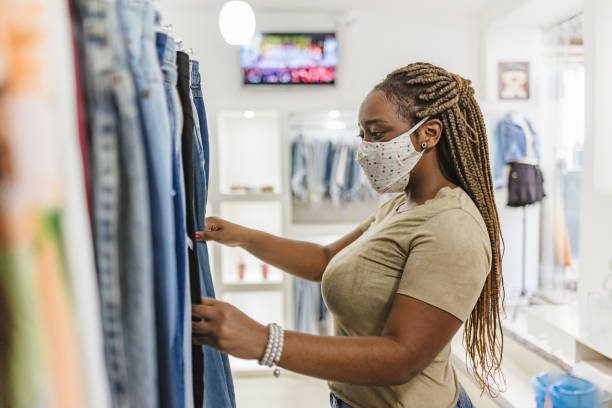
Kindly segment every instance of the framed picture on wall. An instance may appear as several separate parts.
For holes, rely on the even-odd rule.
[[[499,99],[504,100],[527,100],[530,96],[530,79],[529,62],[499,62],[498,69],[498,77]]]

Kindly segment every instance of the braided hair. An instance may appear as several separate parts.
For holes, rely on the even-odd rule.
[[[491,268],[476,304],[465,324],[463,341],[472,364],[472,371],[483,392],[486,388],[493,396],[504,388],[505,382],[501,369],[503,338],[500,315],[503,310],[504,295],[500,247],[503,245],[498,214],[494,198],[486,130],[483,117],[469,80],[428,63],[413,63],[390,73],[375,89],[384,93],[389,101],[395,105],[400,116],[407,120],[416,121],[428,116],[439,119],[443,125],[443,132],[436,149],[438,161],[443,175],[466,192],[476,205],[486,224],[492,250]]]

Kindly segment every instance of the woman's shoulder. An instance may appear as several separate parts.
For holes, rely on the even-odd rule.
[[[488,241],[488,231],[486,225],[482,216],[476,205],[469,195],[460,187],[453,188],[445,187],[438,194],[435,199],[431,201],[429,208],[427,208],[429,224],[437,224],[441,228],[447,228],[460,231],[462,229],[466,232],[476,233],[480,232]]]

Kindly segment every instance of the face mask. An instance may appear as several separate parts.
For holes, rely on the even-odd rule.
[[[408,131],[387,142],[370,142],[362,141],[357,152],[357,160],[361,166],[369,180],[373,188],[380,194],[386,193],[401,192],[405,190],[408,184],[410,173],[415,166],[422,155],[423,151],[420,152],[416,151],[411,141],[410,135],[416,131],[421,125],[427,121],[429,117],[425,117],[412,128]]]

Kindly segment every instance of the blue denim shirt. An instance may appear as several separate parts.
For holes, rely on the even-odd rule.
[[[522,128],[514,122],[508,113],[498,124],[495,130],[496,152],[494,163],[494,186],[496,189],[505,187],[507,182],[503,177],[504,166],[508,163],[522,159],[526,156],[527,147],[526,144],[526,136]],[[540,159],[539,142],[539,136],[535,131],[530,121],[526,120],[527,123],[533,136],[533,147],[537,158]]]

